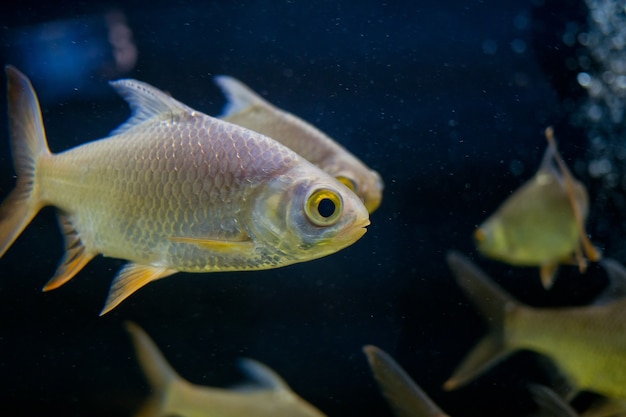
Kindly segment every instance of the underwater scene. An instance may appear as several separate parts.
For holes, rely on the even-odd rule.
[[[0,56],[3,66],[0,107],[0,407],[2,416],[396,416],[626,416],[626,182],[626,5],[616,0],[410,1],[154,1],[118,2],[10,3],[0,15]]]

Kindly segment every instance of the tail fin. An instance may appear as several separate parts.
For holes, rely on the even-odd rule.
[[[8,104],[12,152],[17,178],[16,187],[0,205],[0,256],[1,258],[42,207],[42,203],[38,200],[36,178],[35,174],[37,162],[42,155],[51,155],[47,145],[38,99],[28,78],[15,68],[7,65],[6,70],[8,82]]]
[[[177,414],[171,408],[172,404],[176,402],[174,393],[177,386],[186,384],[186,381],[181,378],[166,360],[156,345],[143,329],[133,322],[125,322],[126,328],[130,335],[135,349],[137,358],[145,375],[152,389],[152,395],[141,409],[136,415],[138,417],[159,417],[164,415]]]
[[[514,349],[507,346],[504,333],[505,318],[509,312],[520,304],[491,281],[485,273],[464,256],[456,252],[449,252],[447,256],[448,265],[456,277],[457,282],[466,293],[489,322],[491,330],[466,357],[450,378],[444,384],[444,389],[451,390],[458,388],[476,377],[511,353]]]
[[[367,357],[371,369],[385,398],[386,398],[396,417],[414,417],[418,416],[427,417],[448,417],[423,391],[410,377],[394,359],[385,352],[377,347],[372,345],[365,345],[363,350]]]

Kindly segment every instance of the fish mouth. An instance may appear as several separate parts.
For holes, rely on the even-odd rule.
[[[369,217],[364,219],[355,221],[350,228],[346,230],[338,236],[340,240],[349,244],[354,242],[361,238],[367,231],[367,227],[370,223]]]

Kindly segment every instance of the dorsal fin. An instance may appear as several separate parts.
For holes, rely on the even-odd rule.
[[[111,135],[115,135],[123,133],[151,118],[164,114],[169,114],[192,113],[196,111],[173,98],[164,92],[146,83],[131,79],[121,79],[116,81],[110,81],[109,83],[128,103],[131,109],[131,116],[127,121],[112,132]]]
[[[258,361],[248,358],[241,358],[238,363],[239,367],[243,370],[246,375],[262,388],[277,391],[281,390],[286,391],[292,391],[287,384],[277,373],[267,366]]]
[[[214,77],[215,83],[219,86],[228,101],[219,117],[220,118],[225,118],[238,113],[254,105],[258,105],[274,107],[246,85],[240,81],[232,77],[224,75]]]
[[[557,148],[552,127],[545,128],[545,135],[549,145],[552,150],[556,163],[560,170],[564,183],[564,187],[572,208],[580,236],[580,241],[583,250],[588,259],[595,262],[599,261],[602,257],[600,251],[594,247],[589,238],[584,227],[585,217],[577,200],[575,188],[578,182],[573,176],[569,169],[562,158]],[[586,268],[586,261],[583,256],[579,258],[579,268],[583,273]]]

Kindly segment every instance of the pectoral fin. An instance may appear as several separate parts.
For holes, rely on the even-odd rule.
[[[109,312],[124,300],[139,289],[150,282],[172,275],[179,271],[162,267],[158,267],[147,265],[141,265],[133,263],[129,263],[122,268],[114,280],[112,284],[104,307],[99,316],[101,316]]]
[[[178,243],[183,243],[192,244],[208,250],[221,252],[244,251],[248,251],[254,246],[253,242],[249,238],[244,240],[227,240],[207,239],[191,237],[171,237],[170,241]]]
[[[555,277],[558,267],[558,263],[551,264],[543,265],[540,267],[540,274],[541,282],[543,286],[546,290],[551,288],[554,282]]]
[[[64,235],[66,252],[56,271],[54,276],[46,283],[42,290],[49,291],[58,288],[73,278],[96,254],[86,249],[81,241],[79,236],[71,221],[67,215],[63,213],[59,213],[58,217],[60,226]]]

